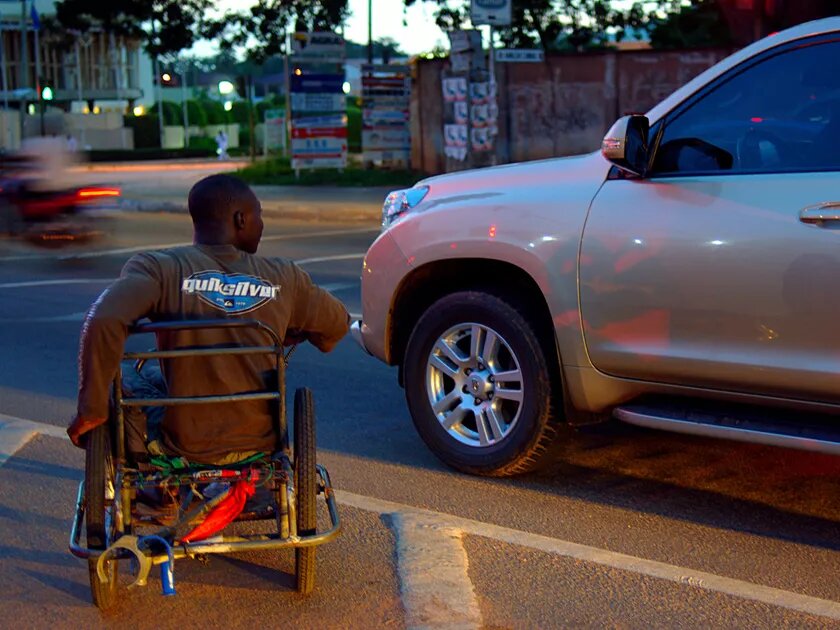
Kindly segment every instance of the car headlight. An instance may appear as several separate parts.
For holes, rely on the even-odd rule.
[[[387,228],[397,219],[408,212],[419,204],[429,192],[429,186],[423,186],[407,189],[397,190],[392,192],[387,196],[383,205],[382,216],[382,227]]]

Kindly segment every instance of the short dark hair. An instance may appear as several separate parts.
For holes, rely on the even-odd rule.
[[[237,177],[225,174],[216,174],[204,178],[195,184],[189,192],[188,201],[188,209],[195,226],[224,223],[244,202],[251,201],[254,197],[254,193],[246,183]]]

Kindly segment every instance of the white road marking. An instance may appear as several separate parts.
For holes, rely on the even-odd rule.
[[[30,287],[59,285],[82,284],[107,284],[113,282],[113,278],[97,278],[95,279],[60,279],[33,281],[6,283],[0,284],[0,289],[23,288]]]
[[[336,496],[339,503],[379,514],[414,514],[433,519],[440,525],[458,529],[467,534],[475,535],[608,567],[678,583],[683,585],[759,602],[800,612],[840,620],[840,603],[797,593],[656,561],[637,557],[528,532],[473,520],[393,502],[337,490]]]
[[[62,428],[50,425],[30,421],[6,415],[0,414],[0,467],[19,450],[25,446],[36,435],[40,433],[56,437],[69,439]]]
[[[789,591],[611,551],[524,531],[487,523],[341,490],[335,490],[337,500],[340,504],[384,515],[399,515],[403,523],[432,522],[437,528],[451,528],[466,534],[480,536],[557,555],[677,583],[681,585],[706,590],[804,613],[840,621],[840,603]],[[37,433],[69,440],[63,428],[0,414],[0,466]],[[405,521],[410,516],[414,516],[417,520]]]
[[[446,628],[470,629],[482,627],[481,614],[473,585],[468,574],[468,558],[462,542],[462,533],[460,529],[441,524],[440,520],[413,512],[392,513],[391,518],[396,536],[397,566],[401,589],[401,597],[406,613],[406,628],[413,629]]]

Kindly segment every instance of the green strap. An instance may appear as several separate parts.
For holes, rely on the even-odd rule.
[[[192,463],[183,457],[179,457],[155,456],[150,459],[151,464],[166,473],[179,472],[189,472],[210,469],[223,469],[236,468],[243,465],[253,463],[261,460],[265,457],[265,453],[257,453],[251,456],[233,464],[225,465],[219,465],[196,463]]]

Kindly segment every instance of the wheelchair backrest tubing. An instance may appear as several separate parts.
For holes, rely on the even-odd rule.
[[[284,354],[282,341],[276,331],[260,321],[251,319],[207,319],[203,320],[181,320],[143,323],[137,324],[129,329],[129,335],[152,333],[222,329],[236,329],[249,328],[265,334],[271,345],[253,345],[230,347],[209,347],[181,348],[173,350],[152,350],[140,352],[123,352],[123,360],[175,359],[185,357],[234,356],[268,354],[274,355],[277,374],[277,390],[207,396],[191,396],[156,398],[122,398],[122,362],[113,381],[114,410],[116,414],[116,436],[117,458],[120,463],[125,464],[125,432],[123,412],[125,407],[148,406],[172,406],[194,404],[206,404],[261,400],[278,400],[274,421],[278,439],[278,449],[287,449],[288,443],[285,397],[285,369],[292,352]]]

